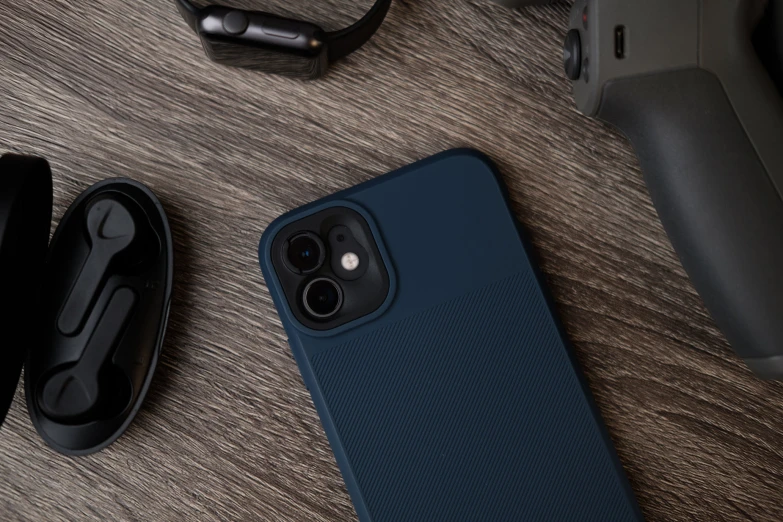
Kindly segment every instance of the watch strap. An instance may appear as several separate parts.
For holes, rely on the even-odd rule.
[[[326,37],[328,45],[328,57],[330,62],[348,55],[360,48],[377,32],[384,20],[387,13],[391,6],[392,0],[377,0],[369,11],[359,20],[350,26],[344,29],[327,33]]]
[[[196,32],[198,32],[198,28],[197,26],[199,13],[200,9],[193,4],[188,0],[175,0],[176,6],[178,10],[190,28]]]

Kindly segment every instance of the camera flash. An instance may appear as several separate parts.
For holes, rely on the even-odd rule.
[[[355,253],[351,252],[347,252],[342,256],[341,260],[341,264],[344,269],[348,271],[353,271],[358,267],[360,262],[359,257]]]

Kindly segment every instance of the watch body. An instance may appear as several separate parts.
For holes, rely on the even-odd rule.
[[[368,41],[381,25],[391,5],[391,0],[376,0],[370,10],[359,20],[345,29],[329,32],[312,23],[282,17],[259,11],[251,11],[214,5],[198,8],[189,0],[174,0],[178,10],[192,30],[197,34],[208,57],[215,62],[225,65],[259,70],[270,73],[306,79],[317,78],[324,75],[330,63],[355,51]]]
[[[198,21],[197,31],[207,56],[215,62],[226,65],[254,69],[269,73],[308,79],[318,78],[326,72],[328,65],[328,53],[323,30],[315,24],[282,18],[268,13],[239,11],[217,6],[211,6],[204,9]]]

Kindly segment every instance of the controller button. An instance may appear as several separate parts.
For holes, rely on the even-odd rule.
[[[563,54],[563,60],[565,72],[568,78],[573,81],[579,80],[582,65],[581,52],[581,38],[577,29],[571,29],[567,35],[565,40]]]

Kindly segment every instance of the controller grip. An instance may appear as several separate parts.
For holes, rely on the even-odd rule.
[[[598,116],[616,127],[630,139],[638,155],[651,196],[666,230],[685,268],[715,321],[737,353],[759,377],[772,379],[783,378],[783,201],[737,116],[717,76],[703,69],[688,69],[616,80],[605,84]],[[771,107],[769,118],[782,117]]]

